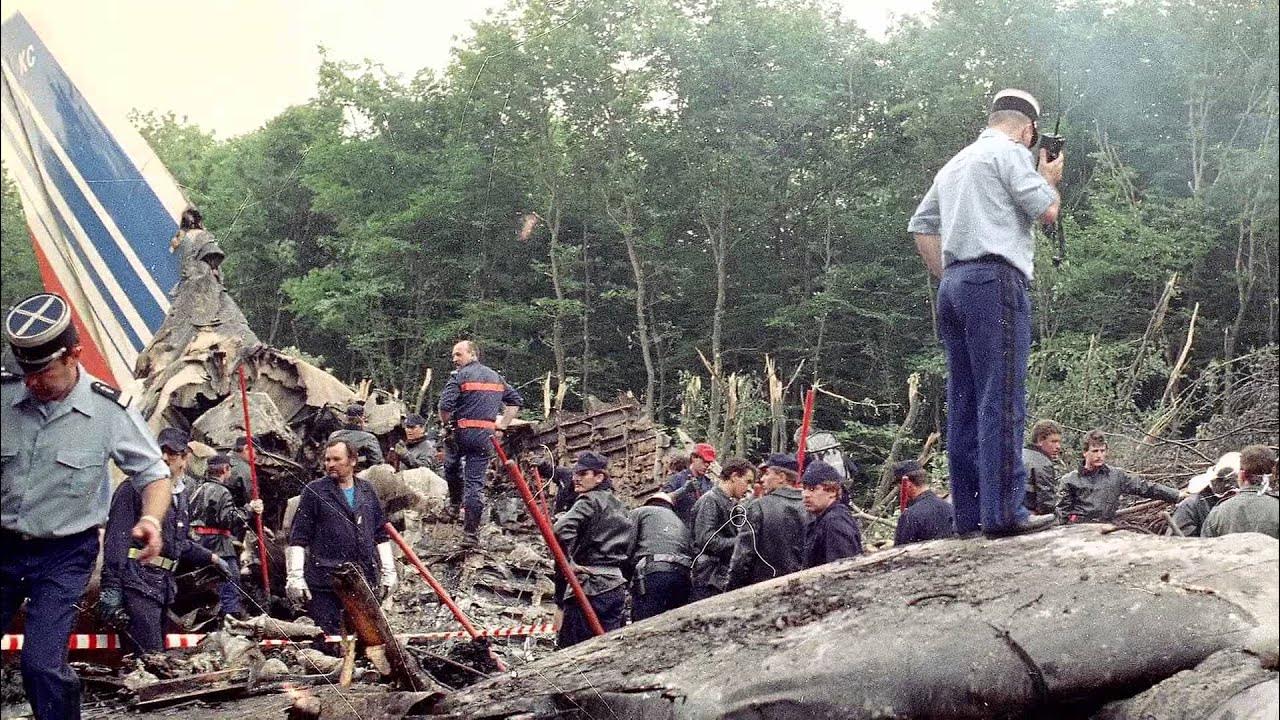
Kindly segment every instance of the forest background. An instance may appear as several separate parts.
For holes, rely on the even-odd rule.
[[[1220,0],[1159,2],[948,0],[873,39],[825,3],[796,0],[517,1],[476,26],[444,72],[395,77],[374,62],[322,64],[313,101],[285,111],[254,132],[221,141],[175,112],[132,117],[224,245],[226,286],[265,343],[292,348],[344,377],[415,394],[427,368],[444,378],[451,343],[468,336],[529,400],[528,416],[542,416],[544,387],[551,407],[571,411],[630,390],[656,419],[736,454],[757,454],[789,444],[804,388],[820,383],[815,425],[836,432],[849,452],[877,477],[885,460],[916,454],[945,425],[944,366],[934,327],[932,285],[904,228],[940,165],[980,132],[992,92],[1009,85],[1034,92],[1044,107],[1043,131],[1059,122],[1068,142],[1064,194],[1065,262],[1054,267],[1055,245],[1042,236],[1037,252],[1034,343],[1028,379],[1029,418],[1056,417],[1071,433],[1102,425],[1124,443],[1177,450],[1168,479],[1208,461],[1216,447],[1254,438],[1274,444],[1277,347],[1277,3]],[[40,288],[14,187],[5,179],[0,297],[5,306]]]

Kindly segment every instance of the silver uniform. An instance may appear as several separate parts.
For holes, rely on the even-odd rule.
[[[76,385],[62,402],[42,403],[33,398],[19,379],[4,381],[0,393],[0,453],[3,465],[0,474],[0,527],[38,538],[66,537],[93,527],[106,525],[113,485],[107,459],[114,461],[140,491],[152,482],[170,475],[154,437],[137,411],[123,407],[109,395],[115,391],[104,385],[106,395],[92,387],[100,382],[81,367]]]

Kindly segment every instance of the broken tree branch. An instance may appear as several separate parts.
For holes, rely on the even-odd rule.
[[[423,674],[414,657],[409,654],[394,635],[361,570],[352,563],[343,563],[333,574],[333,588],[342,603],[351,626],[358,639],[369,649],[382,647],[389,667],[391,679],[401,688],[413,691],[435,690],[435,684]]]

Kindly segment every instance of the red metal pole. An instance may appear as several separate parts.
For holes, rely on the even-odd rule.
[[[242,400],[243,418],[246,437],[246,446],[250,471],[251,487],[251,499],[256,500],[260,498],[256,464],[256,453],[251,429],[246,377],[243,363],[238,369],[239,383]],[[267,554],[265,546],[266,540],[264,532],[262,514],[256,513],[255,520],[264,596],[270,597],[271,591],[270,587]]]
[[[811,423],[815,398],[815,389],[811,387],[806,393],[796,456],[797,460],[798,470],[802,475],[805,464],[805,449]]]
[[[502,463],[518,489],[526,505],[534,519],[544,539],[551,551],[559,569],[571,588],[592,632],[598,636],[605,633],[586,595],[572,570],[569,562],[555,536],[549,521],[538,508],[526,481],[517,464],[507,456],[497,438],[491,440]]]
[[[474,640],[482,637],[466,615],[456,604],[445,589],[422,562],[411,547],[389,522],[384,525],[385,530],[436,594],[441,601],[451,612],[468,635]],[[490,647],[489,652],[490,657],[501,672],[506,672],[507,668]]]

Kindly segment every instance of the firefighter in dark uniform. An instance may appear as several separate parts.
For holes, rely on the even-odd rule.
[[[463,340],[452,347],[452,360],[457,369],[443,389],[439,403],[440,421],[451,430],[454,444],[444,470],[452,501],[456,502],[460,489],[464,514],[464,544],[473,545],[478,541],[478,531],[484,511],[483,492],[484,481],[492,450],[491,437],[505,430],[523,404],[523,398],[498,373],[478,361],[479,350],[473,341]]]
[[[627,564],[632,526],[626,507],[613,492],[607,471],[607,460],[597,453],[582,452],[573,468],[575,489],[579,496],[570,509],[555,522],[554,531],[603,629],[609,631],[623,627],[626,593],[626,581],[622,569]],[[556,597],[564,613],[557,641],[560,648],[565,648],[592,637],[592,631],[574,593],[568,587]]]
[[[104,536],[103,560],[98,612],[101,619],[121,632],[122,646],[127,653],[158,652],[164,650],[164,631],[168,607],[176,597],[177,588],[174,574],[180,562],[197,566],[212,564],[227,578],[231,572],[225,561],[192,541],[189,535],[189,512],[186,489],[183,482],[190,454],[188,434],[170,427],[162,431],[157,438],[164,460],[177,484],[172,487],[172,502],[162,524],[164,539],[161,555],[145,560],[141,560],[141,552],[132,542],[130,531],[142,514],[143,499],[132,485],[123,482],[114,493]]]
[[[691,586],[690,572],[693,559],[692,537],[690,531],[674,510],[673,500],[668,493],[658,492],[648,498],[643,505],[631,511],[632,533],[630,542],[629,561],[632,579],[632,620],[636,622],[684,605],[688,602]]]
[[[369,585],[383,598],[395,588],[398,578],[382,508],[375,490],[369,482],[355,477],[355,450],[346,440],[329,440],[324,452],[325,477],[311,482],[304,487],[293,522],[286,557],[287,574],[286,593],[296,603],[306,602],[309,614],[327,635],[337,634],[341,631],[342,604],[332,589],[332,573],[341,564],[350,562],[361,568]]]
[[[843,478],[835,468],[821,460],[806,464],[802,479],[802,492],[804,507],[815,517],[807,527],[805,541],[805,567],[810,568],[848,557],[855,557],[864,553],[860,529],[847,504],[838,501],[843,492]]]
[[[25,600],[26,618],[20,669],[26,696],[37,718],[51,720],[80,718],[80,682],[67,663],[69,638],[78,603],[89,581],[99,549],[99,527],[106,523],[112,487],[108,458],[129,478],[123,484],[140,493],[144,507],[140,520],[129,532],[142,544],[142,558],[156,557],[161,548],[161,522],[170,501],[169,473],[155,441],[138,412],[131,410],[119,391],[92,377],[79,363],[82,351],[67,302],[57,295],[44,293],[21,300],[5,317],[5,334],[24,377],[0,371],[0,583],[0,632],[5,630]]]
[[[242,539],[247,526],[248,513],[261,513],[263,503],[260,498],[252,500],[243,508],[237,504],[230,486],[235,482],[230,459],[226,454],[216,454],[208,460],[205,480],[194,490],[190,498],[191,530],[199,544],[225,561],[230,570],[229,576],[219,588],[220,610],[223,615],[243,616],[239,584],[239,567],[235,541]]]
[[[364,429],[364,409],[361,404],[353,403],[345,410],[346,422],[344,428],[331,433],[328,440],[343,440],[349,442],[356,450],[356,467],[358,471],[384,462],[381,446],[377,437]]]
[[[907,507],[903,510],[896,526],[894,544],[898,546],[937,539],[949,538],[955,536],[954,513],[951,504],[940,498],[930,489],[928,475],[916,460],[908,460],[895,464],[892,471],[905,492]]]
[[[410,414],[404,419],[403,426],[405,437],[404,442],[398,443],[394,449],[399,462],[400,469],[429,468],[435,468],[438,464],[436,458],[436,443],[426,435],[425,418],[418,414]]]

